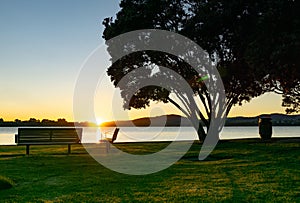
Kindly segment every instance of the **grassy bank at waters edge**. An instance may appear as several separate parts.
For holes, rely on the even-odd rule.
[[[265,143],[241,141],[220,142],[211,155],[204,161],[197,161],[200,145],[195,143],[188,153],[178,162],[166,170],[153,174],[141,176],[135,176],[116,173],[102,166],[86,153],[85,149],[81,146],[72,146],[72,155],[67,155],[66,146],[31,146],[30,156],[25,156],[25,147],[9,146],[0,146],[0,176],[4,179],[13,182],[12,188],[0,188],[0,202],[203,202],[296,202],[300,202],[300,142],[287,142]],[[152,153],[165,147],[168,143],[132,143],[130,144],[118,144],[119,148],[132,153]]]

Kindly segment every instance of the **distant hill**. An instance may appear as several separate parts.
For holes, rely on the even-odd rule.
[[[113,121],[102,123],[101,126],[111,127],[120,126],[132,126],[133,124],[136,126],[180,126],[181,122],[183,126],[191,126],[190,122],[189,121],[186,117],[182,117],[178,115],[167,115],[165,116],[150,117],[141,118],[130,121],[131,120],[123,121]],[[295,115],[275,114],[271,114],[271,115],[273,126],[300,126],[300,115]],[[225,126],[257,126],[258,124],[258,120],[259,116],[254,116],[256,117],[237,117],[227,118]]]
[[[273,126],[300,126],[300,115],[294,115],[278,114],[274,113],[276,114],[270,114],[272,121]],[[258,120],[259,116],[255,116],[257,117],[240,117],[228,118],[226,122],[226,126],[253,126],[258,125]]]
[[[180,126],[181,123],[181,121],[183,126],[191,126],[190,123],[187,118],[179,116],[180,115],[165,115],[167,116],[148,117],[131,120],[123,121],[115,121],[105,122],[100,125],[103,126],[111,127],[120,126],[125,126],[123,127],[135,125],[136,126],[151,126],[149,125],[156,126]]]

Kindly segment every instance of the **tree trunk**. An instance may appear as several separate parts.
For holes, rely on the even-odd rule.
[[[206,134],[203,127],[201,123],[201,121],[199,121],[197,133],[198,135],[199,141],[202,142],[205,140],[206,136]]]

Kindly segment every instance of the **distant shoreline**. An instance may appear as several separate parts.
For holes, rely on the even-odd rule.
[[[88,122],[80,123],[69,122],[61,124],[59,123],[37,123],[23,122],[19,123],[13,122],[1,122],[0,125],[0,127],[99,127],[99,125],[92,123]]]
[[[90,122],[68,122],[63,119],[59,121],[44,120],[41,122],[37,120],[29,121],[4,121],[0,122],[0,127],[75,127],[117,127],[115,126],[124,127],[137,126],[139,127],[154,126],[160,127],[164,126],[169,127],[188,126],[192,127],[190,123],[186,117],[182,117],[178,115],[165,115],[167,116],[147,117],[132,120],[118,121],[113,121],[105,122],[100,125]],[[273,114],[270,114],[272,121],[273,126],[300,126],[300,115]],[[235,117],[227,118],[225,126],[258,126],[258,121],[259,115],[254,117]]]
[[[102,127],[114,127],[119,126],[128,127],[133,125],[138,126],[165,126],[169,127],[186,126],[191,126],[191,125],[187,118],[176,115],[169,115],[165,116],[160,116],[148,118],[148,117],[136,119],[131,121],[127,120],[128,121],[114,121],[106,122],[101,124]],[[300,126],[300,115],[295,115],[275,114],[271,114],[272,122],[273,126]],[[254,117],[235,117],[227,118],[225,126],[258,126],[258,121],[259,115]]]

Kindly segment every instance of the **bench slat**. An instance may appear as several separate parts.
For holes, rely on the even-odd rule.
[[[23,137],[37,136],[42,137],[49,137],[49,132],[41,132],[43,133],[35,132],[28,132],[24,133],[22,132],[17,134],[20,135]]]
[[[62,141],[69,142],[75,142],[73,143],[79,142],[79,139],[78,138],[74,138],[70,139],[63,138],[49,139],[50,138],[45,139],[39,138],[39,139],[37,138],[35,139],[21,139],[19,143],[28,142],[26,143],[31,142],[37,142],[41,141],[40,142],[44,141],[49,142],[64,142]]]
[[[73,142],[55,142],[57,143],[49,142],[31,142],[27,143],[25,142],[21,144],[19,144],[19,146],[30,145],[70,145],[75,143]]]
[[[19,144],[21,142],[29,141],[27,142],[33,141],[37,141],[35,142],[40,141],[48,141],[49,143],[50,139],[48,138],[41,138],[35,137],[37,138],[27,137],[29,138],[24,138],[19,140]]]

